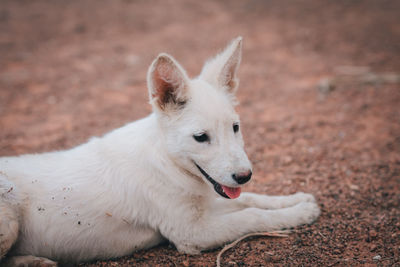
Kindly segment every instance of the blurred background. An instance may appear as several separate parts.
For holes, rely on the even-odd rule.
[[[228,254],[224,260],[228,267],[273,264],[337,265],[378,263],[385,265],[398,264],[400,245],[399,204],[400,176],[400,1],[364,1],[354,0],[332,1],[274,1],[262,0],[240,1],[129,0],[107,1],[40,1],[1,0],[0,5],[0,155],[14,155],[72,148],[95,135],[99,135],[151,113],[145,79],[148,66],[158,53],[167,52],[174,56],[193,78],[198,74],[204,61],[224,48],[231,39],[240,35],[244,37],[243,58],[239,73],[241,84],[238,92],[239,108],[248,154],[254,165],[254,179],[247,189],[261,193],[282,194],[305,191],[315,194],[321,203],[323,214],[319,222],[310,228],[301,228],[289,238],[263,241],[255,238]],[[181,255],[168,245],[110,263],[96,263],[92,265],[122,264],[201,265],[213,266],[216,253],[211,252],[198,256]]]

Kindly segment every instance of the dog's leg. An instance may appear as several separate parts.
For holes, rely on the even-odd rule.
[[[176,232],[162,233],[177,246],[178,250],[187,253],[197,253],[203,250],[219,246],[227,242],[234,240],[247,233],[265,231],[271,231],[294,227],[299,225],[312,223],[320,214],[320,210],[317,204],[313,202],[301,202],[294,206],[286,208],[270,210],[255,208],[248,208],[237,211],[224,213],[222,210],[213,210],[205,217],[195,223],[186,223],[191,226]]]
[[[19,224],[17,210],[17,205],[18,201],[16,195],[15,185],[6,179],[6,178],[0,171],[0,261],[7,253],[11,247],[15,242],[17,240],[19,228]]]
[[[41,257],[37,257],[30,255],[26,255],[24,256],[17,256],[11,257],[5,261],[3,266],[6,267],[13,267],[17,266],[30,267],[56,267],[57,263],[46,258]]]
[[[12,206],[8,203],[2,200],[0,195],[0,261],[4,257],[16,240],[18,235],[18,229],[19,227],[17,215],[15,211]]]
[[[316,202],[313,195],[301,192],[299,192],[294,194],[285,196],[271,196],[259,194],[251,193],[242,193],[240,197],[236,199],[232,199],[228,200],[227,199],[219,198],[216,201],[216,208],[224,210],[237,211],[242,209],[251,207],[263,209],[278,209],[290,207],[295,205],[301,202]]]
[[[237,200],[243,205],[250,207],[255,207],[263,209],[277,209],[289,207],[293,206],[301,202],[311,202],[316,203],[315,199],[313,195],[301,192],[299,192],[294,194],[285,196],[271,196],[252,193],[243,193]]]
[[[38,266],[48,267],[53,266],[57,266],[57,263],[42,257],[37,257],[29,255],[25,256],[13,256],[4,258],[18,237],[19,226],[18,209],[19,200],[17,194],[17,189],[13,183],[9,181],[0,173],[0,266],[26,266],[28,267],[33,266],[37,267]]]

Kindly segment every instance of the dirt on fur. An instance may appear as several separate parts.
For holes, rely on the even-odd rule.
[[[314,194],[322,208],[322,215],[315,224],[295,228],[288,237],[250,237],[222,255],[222,266],[400,266],[400,1],[344,1],[238,1],[186,1],[182,0],[116,1],[26,1],[2,0],[0,6],[0,156],[66,149],[84,142],[92,136],[99,135],[151,113],[145,79],[148,66],[159,52],[168,52],[178,59],[192,76],[197,75],[204,60],[218,52],[229,40],[241,34],[244,38],[243,60],[239,73],[241,80],[238,97],[242,105],[238,107],[248,154],[254,165],[254,177],[244,190],[268,194],[286,194],[302,191]],[[87,263],[83,266],[214,266],[219,249],[195,255],[179,254],[172,244],[164,244],[152,249],[136,252],[129,256],[113,260]]]

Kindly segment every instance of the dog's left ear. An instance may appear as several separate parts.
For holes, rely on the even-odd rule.
[[[214,58],[208,61],[204,66],[200,75],[200,79],[201,78],[213,85],[219,88],[223,88],[230,94],[234,95],[237,89],[239,84],[239,80],[237,76],[238,67],[239,67],[241,59],[242,43],[242,37],[237,37],[236,39],[232,40],[230,44],[226,47],[224,51],[219,54]]]
[[[174,58],[167,54],[162,53],[154,60],[149,69],[147,79],[150,101],[154,109],[164,112],[178,110],[184,107],[188,98],[188,88],[189,78],[184,70]]]

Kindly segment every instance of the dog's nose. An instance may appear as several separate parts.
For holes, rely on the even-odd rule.
[[[249,171],[241,173],[236,174],[232,174],[232,176],[233,180],[234,180],[239,184],[243,184],[249,181],[252,175],[252,173],[249,169]]]

